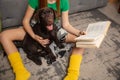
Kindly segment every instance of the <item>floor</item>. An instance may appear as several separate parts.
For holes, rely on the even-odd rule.
[[[117,12],[118,7],[118,3],[108,3],[107,6],[100,8],[98,10],[109,18],[114,22],[118,24],[118,27],[115,29],[118,29],[118,31],[113,29],[114,30],[109,30],[112,31],[107,34],[109,35],[111,34],[110,38],[105,39],[105,43],[103,43],[103,47],[100,48],[102,49],[94,50],[88,49],[87,48],[86,53],[90,53],[89,56],[85,54],[84,57],[83,62],[81,68],[81,76],[80,80],[120,80],[120,46],[116,46],[116,45],[120,45],[120,13]],[[115,35],[116,35],[118,36],[115,37]],[[113,28],[115,27],[114,25]],[[113,34],[114,36],[112,36]],[[114,44],[115,43],[117,44]]]
[[[110,18],[114,21],[118,23],[119,25],[120,23],[120,13],[117,12],[118,6],[120,3],[107,3],[109,4],[105,7],[99,9],[101,12]]]

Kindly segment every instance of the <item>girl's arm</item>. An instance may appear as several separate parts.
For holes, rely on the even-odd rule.
[[[85,32],[81,32],[81,31],[73,27],[72,26],[69,22],[68,11],[64,11],[66,12],[62,12],[62,24],[64,29],[70,33],[76,36],[80,36],[79,35],[85,34]]]
[[[34,9],[29,6],[28,7],[23,20],[23,26],[26,32],[33,38],[35,37],[35,35],[30,25],[30,20],[33,15],[34,11]]]

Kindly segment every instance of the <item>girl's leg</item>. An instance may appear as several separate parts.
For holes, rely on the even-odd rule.
[[[0,41],[4,49],[8,56],[8,58],[15,74],[15,80],[28,80],[28,79],[30,76],[30,74],[26,69],[23,64],[20,54],[17,49],[13,42],[15,40],[23,40],[24,36],[25,36],[25,32],[23,28],[18,28],[16,29],[12,29],[4,31],[0,33]]]
[[[4,49],[8,56],[10,53],[17,52],[18,51],[16,47],[13,42],[15,40],[23,40],[24,36],[25,36],[25,32],[23,28],[15,28],[17,29],[12,29],[6,30],[0,33],[0,41]]]
[[[78,48],[74,47],[72,53],[70,57],[69,65],[67,74],[64,79],[65,80],[78,80],[80,73],[80,66],[82,59],[82,55],[84,51],[84,49],[82,48]],[[73,40],[77,37],[71,34],[68,34],[66,37],[66,42],[75,42],[75,40]]]

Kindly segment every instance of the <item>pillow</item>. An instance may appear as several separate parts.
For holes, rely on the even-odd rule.
[[[24,16],[26,8],[27,8],[28,0],[0,0],[0,10],[2,18],[2,28],[11,27],[22,25],[23,16]]]
[[[70,13],[72,13],[82,11],[88,10],[100,7],[105,6],[107,4],[108,0],[70,0]]]

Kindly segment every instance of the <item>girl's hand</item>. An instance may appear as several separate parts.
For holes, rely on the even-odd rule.
[[[44,39],[41,37],[37,35],[36,36],[35,34],[34,39],[44,47],[46,47],[47,44],[49,44],[49,39]]]
[[[87,33],[85,31],[81,31],[80,30],[79,35],[85,35]]]
[[[79,34],[77,36],[79,37],[81,35],[86,35],[86,32],[84,31],[79,31]]]

